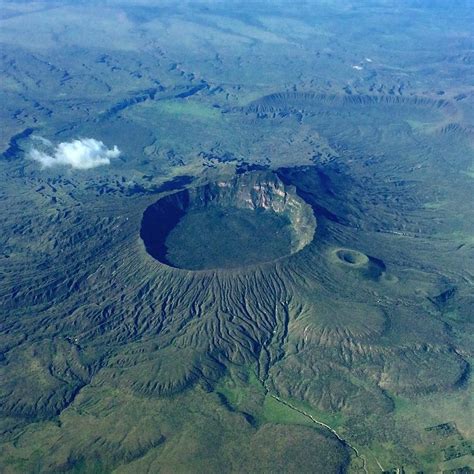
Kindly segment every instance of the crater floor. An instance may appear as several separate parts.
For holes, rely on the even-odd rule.
[[[169,234],[165,244],[167,249],[166,259],[172,266],[194,270],[198,270],[218,268],[235,268],[270,261],[291,253],[292,230],[290,221],[284,216],[273,212],[260,209],[254,210],[234,208],[224,208],[213,207],[204,209],[194,210],[186,214]]]
[[[314,235],[316,223],[311,207],[296,194],[294,188],[285,186],[275,174],[268,172],[253,172],[237,176],[227,181],[212,182],[202,186],[177,192],[160,199],[145,211],[142,222],[141,235],[149,254],[159,261],[173,267],[191,270],[201,270],[237,268],[272,261],[299,251],[311,241]]]

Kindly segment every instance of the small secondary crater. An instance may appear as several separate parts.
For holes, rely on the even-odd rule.
[[[299,251],[312,241],[317,223],[311,207],[297,195],[294,187],[285,185],[274,173],[265,171],[245,173],[228,180],[212,182],[198,187],[187,189],[165,196],[147,208],[143,216],[140,234],[148,253],[157,260],[169,266],[191,270],[200,270],[237,268],[272,261]]]
[[[349,265],[357,266],[366,265],[370,259],[366,255],[362,253],[355,250],[349,249],[340,249],[335,252],[338,259],[342,262]]]
[[[330,254],[330,261],[336,263],[339,267],[344,268],[351,272],[357,272],[358,275],[373,280],[378,280],[382,277],[387,281],[386,267],[383,261],[374,257],[365,254],[357,250],[346,248],[336,248]]]

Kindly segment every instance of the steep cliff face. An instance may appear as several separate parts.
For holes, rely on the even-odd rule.
[[[316,221],[311,206],[298,196],[294,187],[285,185],[273,172],[252,172],[240,175],[228,180],[217,181],[169,195],[159,200],[145,211],[142,223],[141,235],[148,252],[157,259],[165,263],[165,241],[170,232],[187,213],[210,208],[237,209],[272,212],[284,218],[290,222],[291,232],[291,254],[303,249],[313,239],[316,227]],[[259,219],[259,215],[256,211],[254,219]]]

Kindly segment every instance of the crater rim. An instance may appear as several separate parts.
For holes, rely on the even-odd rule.
[[[294,186],[284,184],[276,173],[268,171],[251,171],[228,178],[212,180],[198,185],[173,192],[160,197],[146,208],[142,216],[140,235],[147,254],[162,265],[175,269],[194,272],[217,271],[236,271],[273,263],[288,258],[304,249],[314,239],[317,223],[311,205],[298,195]],[[269,217],[269,222],[286,222],[282,232],[290,235],[288,249],[280,254],[273,254],[262,247],[261,252],[256,251],[249,257],[245,252],[240,254],[240,259],[236,249],[228,248],[231,257],[218,255],[215,265],[212,264],[213,256],[204,256],[202,264],[197,256],[194,264],[192,253],[183,260],[185,264],[170,257],[173,253],[169,246],[173,231],[195,211],[207,211],[211,212],[226,211],[230,213],[242,213],[250,222],[249,227],[258,229],[260,219]],[[244,249],[248,240],[252,241],[252,236],[242,234],[242,245]],[[193,230],[195,235],[204,242],[206,238],[205,233]],[[211,231],[207,244],[211,247],[214,237]],[[273,234],[268,244],[279,244]],[[202,250],[195,253],[202,257]],[[270,237],[263,235],[262,240]]]

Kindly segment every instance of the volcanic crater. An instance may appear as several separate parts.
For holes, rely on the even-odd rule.
[[[143,214],[140,234],[148,253],[157,261],[172,267],[195,271],[202,270],[239,268],[274,261],[298,252],[314,239],[316,220],[311,206],[298,196],[293,186],[285,185],[275,173],[258,171],[241,174],[229,179],[213,181],[197,187],[185,189],[163,197],[148,207]]]

